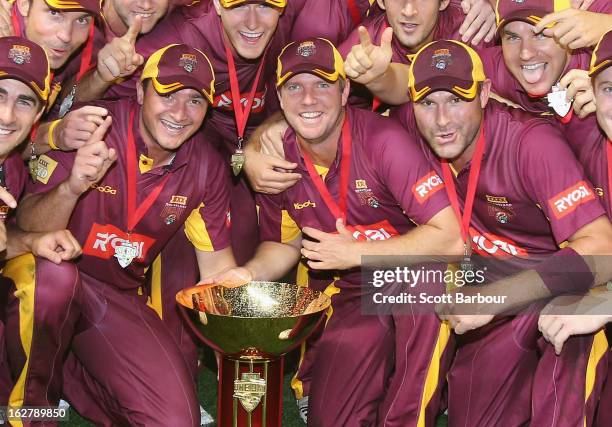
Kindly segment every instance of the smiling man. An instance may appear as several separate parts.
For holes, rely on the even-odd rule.
[[[27,252],[50,260],[41,262],[58,264],[63,260],[68,260],[80,254],[80,247],[68,231],[64,230],[48,233],[25,233],[19,230],[12,221],[8,222],[5,233],[5,222],[13,217],[13,210],[24,189],[27,178],[27,172],[17,148],[28,136],[32,127],[42,115],[49,95],[50,75],[48,61],[42,48],[26,39],[18,37],[0,38],[0,217],[0,238],[2,253],[2,266],[4,261]],[[4,343],[4,328],[5,296],[11,289],[11,282],[3,276],[0,282],[0,368],[0,406],[7,406],[12,385]],[[50,266],[50,273],[54,272],[54,266]]]
[[[592,57],[589,73],[597,106],[596,115],[599,128],[592,129],[599,137],[585,140],[581,160],[607,211],[608,217],[612,219],[612,200],[610,196],[612,172],[612,30],[604,35],[597,45]],[[595,293],[577,301],[570,301],[562,297],[550,303],[546,310],[546,315],[540,316],[539,327],[544,337],[554,346],[557,353],[561,353],[566,344],[573,336],[597,332],[607,325],[609,333],[612,320],[612,299],[609,292]],[[595,426],[600,427],[607,426],[612,415],[612,358],[608,366],[608,375],[600,401]]]
[[[461,293],[479,292],[507,296],[505,305],[480,305],[465,316],[454,307],[446,307],[442,318],[448,320],[458,334],[458,348],[449,375],[449,419],[458,425],[551,425],[558,420],[565,426],[591,426],[603,378],[596,370],[598,362],[605,362],[607,343],[604,334],[577,336],[558,357],[537,332],[537,315],[543,304],[539,301],[564,293],[583,293],[612,276],[608,263],[600,257],[593,264],[590,255],[608,255],[612,249],[612,227],[580,164],[574,156],[560,131],[548,121],[488,99],[492,82],[486,78],[481,60],[473,49],[456,41],[437,41],[423,48],[417,55],[410,69],[410,93],[413,101],[394,112],[406,128],[422,144],[424,153],[436,163],[456,212],[465,225],[463,233],[474,253],[500,261],[486,264],[488,286],[462,288]],[[515,317],[493,317],[506,310],[521,314]]]
[[[229,245],[227,171],[212,145],[198,132],[214,94],[214,74],[208,58],[198,50],[182,45],[170,45],[154,53],[145,66],[136,98],[98,104],[109,110],[109,115],[87,143],[75,152],[55,152],[41,158],[46,164],[45,173],[30,187],[17,221],[26,229],[43,231],[67,227],[83,246],[83,255],[63,277],[51,282],[40,281],[24,282],[24,276],[15,277],[19,309],[8,314],[17,331],[36,330],[35,334],[18,334],[7,339],[11,360],[24,361],[26,366],[14,391],[15,401],[22,405],[56,405],[64,386],[64,396],[82,414],[97,424],[160,425],[196,426],[201,421],[193,377],[171,333],[156,313],[146,305],[145,273],[166,242],[184,226],[195,252],[202,277],[235,265]],[[14,272],[28,267],[44,277],[41,267],[30,258],[17,258],[12,266]],[[35,316],[26,309],[34,302],[38,310]],[[40,296],[50,292],[54,296],[38,303]]]
[[[386,316],[361,314],[361,296],[368,291],[362,282],[359,270],[364,255],[459,255],[462,248],[457,223],[444,192],[433,190],[423,196],[413,189],[430,178],[441,182],[411,139],[391,121],[375,113],[346,106],[350,86],[345,76],[341,56],[329,41],[317,38],[294,42],[285,47],[278,59],[277,90],[283,112],[290,126],[284,137],[284,146],[287,159],[298,164],[297,169],[303,177],[296,185],[276,196],[258,196],[259,216],[263,241],[253,260],[210,281],[238,278],[244,280],[277,280],[300,260],[300,247],[314,279],[308,286],[331,295],[333,311],[320,338],[307,347],[297,378],[303,381],[303,394],[308,397],[308,424],[319,426],[372,425],[403,426],[434,425],[440,403],[440,394],[449,355],[447,330],[433,314]]]

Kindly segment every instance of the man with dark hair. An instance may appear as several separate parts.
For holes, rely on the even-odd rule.
[[[229,244],[227,175],[223,163],[214,149],[198,130],[214,95],[214,74],[209,60],[202,52],[184,45],[169,45],[150,56],[142,74],[137,99],[98,103],[109,111],[109,115],[87,143],[75,152],[56,151],[40,157],[44,170],[30,187],[18,215],[18,223],[28,230],[52,230],[68,226],[83,247],[83,256],[73,265],[68,263],[53,282],[38,280],[46,274],[46,265],[31,257],[21,257],[8,264],[7,273],[15,282],[17,289],[9,316],[9,331],[23,331],[7,340],[11,360],[25,362],[11,397],[12,406],[57,404],[64,383],[64,395],[77,411],[97,424],[124,424],[196,426],[201,421],[193,377],[171,333],[154,311],[146,305],[145,272],[166,243],[183,225],[196,253],[201,276],[217,273],[235,265]]]
[[[72,259],[80,254],[80,246],[68,231],[64,230],[50,233],[26,233],[18,229],[13,221],[13,210],[24,189],[27,177],[27,172],[17,148],[22,144],[44,111],[50,91],[50,74],[48,60],[42,48],[29,40],[19,37],[0,37],[0,231],[0,247],[2,251],[2,262],[27,252],[47,259],[51,262],[57,264],[64,260]],[[0,283],[0,406],[7,406],[12,383],[5,348],[4,318],[6,301],[5,297],[11,287],[11,282],[2,276]]]

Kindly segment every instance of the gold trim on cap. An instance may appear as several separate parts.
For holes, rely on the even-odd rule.
[[[242,3],[249,1],[250,0],[219,0],[222,7],[227,8],[231,8],[236,6]],[[278,8],[283,8],[286,6],[287,0],[263,0],[259,2],[262,2]]]

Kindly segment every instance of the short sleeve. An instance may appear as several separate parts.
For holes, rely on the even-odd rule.
[[[527,194],[532,195],[533,201],[541,207],[549,219],[554,237],[558,244],[566,240],[582,227],[588,224],[605,213],[590,183],[587,179],[583,168],[574,155],[564,137],[558,129],[545,123],[541,123],[530,127],[523,132],[519,146],[518,160],[520,176]]]

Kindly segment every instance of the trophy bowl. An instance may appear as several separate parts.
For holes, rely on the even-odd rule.
[[[313,330],[330,304],[330,298],[323,293],[304,287],[286,283],[253,281],[241,286],[233,287],[200,285],[182,290],[177,295],[177,300],[182,309],[188,314],[189,321],[197,336],[208,345],[224,354],[238,354],[253,348],[264,354],[271,356],[279,356],[292,350],[303,342]]]
[[[254,281],[240,286],[210,285],[198,285],[181,290],[176,296],[181,312],[198,339],[222,355],[219,361],[218,408],[218,427],[280,427],[282,410],[283,364],[282,356],[298,346],[309,337],[322,322],[326,311],[331,302],[327,295],[309,288],[285,283]]]

